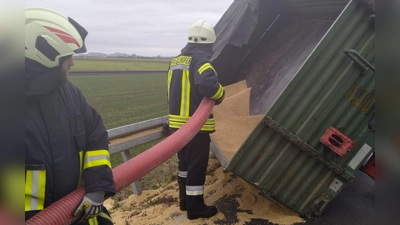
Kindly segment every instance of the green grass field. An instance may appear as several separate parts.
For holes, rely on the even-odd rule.
[[[83,58],[74,58],[74,65],[70,71],[91,71],[95,70],[99,71],[104,70],[110,70],[108,71],[115,70],[125,71],[136,70],[160,70],[164,71],[167,70],[171,59],[152,59],[130,58]]]
[[[70,80],[81,90],[91,105],[101,114],[107,129],[113,128],[167,115],[167,102],[166,98],[167,92],[167,74],[160,74],[156,75],[105,75],[83,76],[70,76]]]
[[[163,116],[168,114],[166,97],[167,93],[167,75],[161,73],[157,75],[104,75],[82,76],[70,76],[69,79],[74,84],[83,92],[89,104],[97,110],[102,117],[107,129],[118,127]],[[175,168],[177,159],[173,157],[148,174],[140,180],[143,189],[157,188],[162,183],[171,178],[171,174],[176,172]],[[138,147],[130,149],[131,155],[135,156],[148,149],[160,141],[155,141]],[[123,162],[121,155],[119,153],[111,155],[111,162],[114,168]]]

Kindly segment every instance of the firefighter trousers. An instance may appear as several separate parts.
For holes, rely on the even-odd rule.
[[[204,201],[203,197],[206,172],[208,164],[209,157],[210,139],[210,133],[198,133],[189,143],[180,150],[177,154],[179,162],[178,166],[180,177],[182,178],[186,178],[186,193],[193,188],[196,190],[186,198],[187,206],[188,210],[204,208]],[[183,176],[180,175],[184,174]]]

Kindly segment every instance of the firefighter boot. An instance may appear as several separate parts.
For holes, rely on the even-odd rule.
[[[187,217],[190,221],[191,220],[199,218],[209,218],[217,214],[218,210],[215,206],[208,206],[204,204],[203,194],[199,196],[186,196],[187,198]]]
[[[179,197],[180,203],[179,201],[180,210],[182,211],[186,211],[187,207],[186,206],[186,178],[178,177],[179,191]]]

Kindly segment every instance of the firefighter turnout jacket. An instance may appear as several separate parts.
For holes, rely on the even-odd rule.
[[[169,113],[169,127],[172,129],[179,129],[189,120],[196,110],[204,97],[215,100],[218,105],[224,98],[225,92],[223,87],[218,81],[217,74],[206,55],[197,53],[184,53],[171,60],[168,73],[168,91]],[[203,132],[211,133],[215,131],[215,122],[212,112],[200,131]]]
[[[25,95],[25,212],[26,220],[41,210],[83,185],[85,186],[86,193],[97,191],[105,191],[107,197],[116,193],[111,167],[110,158],[108,147],[108,135],[100,116],[87,102],[81,91],[68,81],[48,93],[39,95]]]

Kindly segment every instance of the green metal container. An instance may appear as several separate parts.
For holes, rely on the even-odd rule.
[[[266,110],[263,118],[225,167],[259,189],[260,194],[271,200],[278,201],[304,216],[320,215],[328,203],[336,197],[346,183],[353,181],[355,173],[374,150],[374,133],[368,129],[368,123],[375,110],[375,46],[374,41],[375,33],[373,12],[361,1],[293,1],[285,0],[285,5],[293,12],[324,14],[331,16],[330,9],[341,10],[333,20],[331,25],[314,45],[298,46],[309,50],[309,55],[297,54],[305,60],[289,72],[294,73],[277,94],[263,95],[252,102],[254,110],[260,112],[257,106],[268,102],[269,105],[263,105],[262,109]],[[253,71],[247,67],[247,73],[255,73],[246,77],[249,85],[260,70]],[[275,42],[272,34],[265,45]],[[246,57],[256,57],[250,53]],[[286,29],[281,27],[275,31]],[[295,51],[297,46],[291,46]],[[212,148],[215,153],[218,148]],[[296,60],[296,55],[291,58]]]

